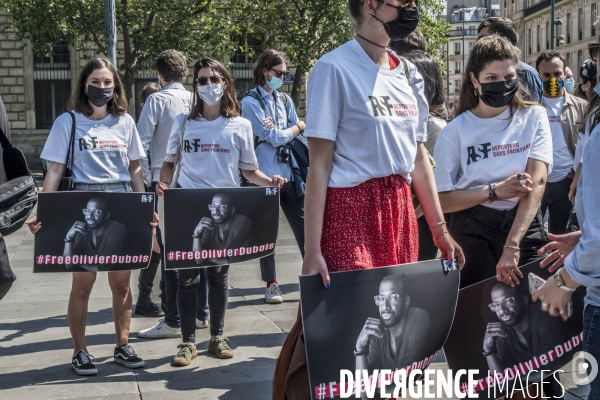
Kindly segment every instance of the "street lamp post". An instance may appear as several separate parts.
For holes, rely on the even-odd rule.
[[[466,17],[464,5],[463,3],[462,22],[462,67],[464,71],[465,65],[465,15]]]
[[[104,0],[104,7],[105,29],[105,40],[107,51],[107,58],[110,59],[114,66],[117,68],[116,57],[116,21],[115,4],[115,0]]]
[[[555,0],[551,0],[551,46],[551,50],[555,50]]]

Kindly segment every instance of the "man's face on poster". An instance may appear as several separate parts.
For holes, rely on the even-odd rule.
[[[212,218],[216,224],[222,224],[230,220],[233,215],[235,211],[235,207],[231,207],[229,199],[227,197],[219,195],[215,195],[212,200],[212,204],[209,205],[209,209],[211,213]]]
[[[385,280],[380,283],[379,294],[376,298],[376,303],[379,307],[379,312],[381,319],[383,325],[387,328],[394,326],[400,322],[404,316],[408,307],[409,299],[404,295],[401,281]]]
[[[516,290],[506,285],[502,284],[502,286],[498,285],[494,287],[491,294],[492,302],[489,306],[492,311],[495,312],[502,324],[508,327],[512,327],[521,321],[525,313],[525,306],[523,296],[519,295]]]
[[[109,217],[109,213],[107,212],[105,203],[97,199],[91,199],[87,204],[86,208],[82,210],[85,218],[85,222],[88,228],[95,229],[100,227],[107,221]]]

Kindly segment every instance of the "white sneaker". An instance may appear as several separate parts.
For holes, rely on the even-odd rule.
[[[281,291],[276,283],[272,283],[266,290],[265,299],[266,303],[273,304],[278,304],[283,302],[282,295]]]
[[[181,328],[172,328],[167,325],[164,319],[160,319],[157,325],[147,329],[138,332],[138,337],[142,338],[153,339],[172,338],[181,337]]]
[[[196,328],[199,329],[204,329],[208,327],[208,320],[202,320],[196,319]]]

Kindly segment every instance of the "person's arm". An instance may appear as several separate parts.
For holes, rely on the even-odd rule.
[[[272,186],[280,188],[288,181],[287,178],[283,178],[278,175],[274,175],[271,179],[259,170],[250,170],[242,169],[242,173],[245,178],[252,183],[259,186]]]
[[[130,160],[129,171],[131,179],[131,185],[133,192],[145,192],[145,186],[141,168],[139,160]]]
[[[441,206],[444,213],[458,212],[466,209],[474,207],[482,203],[489,201],[489,185],[483,187],[472,189],[447,191],[438,193]],[[514,175],[501,182],[495,183],[495,193],[498,200],[503,200],[518,197],[524,197],[530,195],[532,182],[530,173],[524,173],[521,178],[526,180],[526,185],[521,185],[520,178]]]
[[[329,288],[330,280],[326,263],[321,251],[321,243],[327,187],[332,168],[334,142],[326,139],[314,138],[309,138],[309,158],[311,162],[307,178],[305,200],[305,255],[302,268],[302,275],[316,274],[320,274],[325,286]]]
[[[164,190],[169,188],[174,174],[174,163],[165,161],[161,169],[160,174],[160,181],[156,187],[156,194],[161,197],[164,193]]]
[[[260,141],[265,141],[269,143],[274,147],[278,147],[289,142],[299,134],[305,127],[304,122],[300,121],[288,128],[284,129],[279,129],[275,126],[276,121],[270,121],[261,107],[258,101],[248,96],[243,101],[242,116],[251,122],[253,131]]]
[[[42,191],[45,193],[57,191],[60,186],[61,181],[64,174],[65,169],[65,165],[57,162],[52,162],[49,167],[44,180],[43,187]],[[25,222],[28,226],[32,234],[36,234],[41,227],[41,222],[37,222],[37,217],[38,216],[34,215]]]
[[[151,183],[152,183],[152,173],[148,158],[150,143],[154,135],[154,132],[158,123],[158,111],[159,111],[157,98],[151,95],[147,99],[141,111],[137,125],[137,129],[141,140],[146,157],[140,160],[140,166],[141,166],[144,179]]]
[[[431,229],[435,245],[440,249],[443,258],[447,258],[450,265],[456,257],[461,268],[464,266],[465,260],[461,247],[451,238],[445,225],[438,225],[438,223],[444,222],[444,218],[436,192],[435,182],[432,168],[423,143],[418,141],[417,154],[414,169],[411,174],[412,178],[412,185],[426,219]]]
[[[581,172],[582,168],[582,164],[580,163],[579,163],[575,172],[573,180],[570,186],[570,188],[568,196],[569,200],[571,201],[574,206],[575,203],[575,198],[577,190],[577,186]]]
[[[507,283],[513,287],[520,282],[518,278],[524,278],[518,267],[520,252],[518,248],[522,239],[529,228],[539,208],[545,188],[548,171],[548,164],[539,160],[529,158],[527,163],[526,172],[531,178],[531,192],[526,196],[521,198],[519,202],[516,215],[508,235],[502,255],[496,267],[496,271],[500,281]]]

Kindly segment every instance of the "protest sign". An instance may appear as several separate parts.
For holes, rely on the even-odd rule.
[[[242,188],[169,189],[164,192],[164,229],[166,269],[194,268],[201,266],[211,266],[237,263],[262,257],[273,254],[277,237],[279,213],[279,189],[270,187],[246,187]]]
[[[42,227],[35,236],[35,246],[34,273],[51,272],[114,271],[140,269],[148,266],[152,247],[152,228],[150,224],[154,219],[154,194],[141,193],[95,192],[70,191],[62,192],[39,193],[37,216],[37,221],[42,223]]]
[[[566,322],[541,310],[541,301],[532,302],[530,291],[553,276],[545,269],[541,269],[539,260],[520,267],[525,278],[513,288],[492,278],[462,289],[460,293],[453,327],[444,348],[449,367],[453,370],[465,369],[480,371],[475,375],[474,392],[482,399],[497,399],[513,392],[523,394],[520,389],[529,387],[529,394],[534,397],[539,387],[543,369],[544,382],[550,382],[554,371],[571,362],[575,353],[581,350],[581,342],[584,289],[580,288],[574,292],[571,305],[571,316]]]
[[[402,372],[407,377],[414,371],[423,370],[432,362],[443,345],[450,330],[457,300],[459,284],[459,270],[448,269],[444,259],[379,268],[330,273],[331,284],[329,288],[324,287],[320,275],[300,276],[300,288],[302,316],[312,399],[346,398],[355,396],[356,381],[362,381],[362,398],[389,398],[395,391],[391,374]],[[375,389],[387,380],[387,388]],[[408,379],[404,379],[404,391]]]

